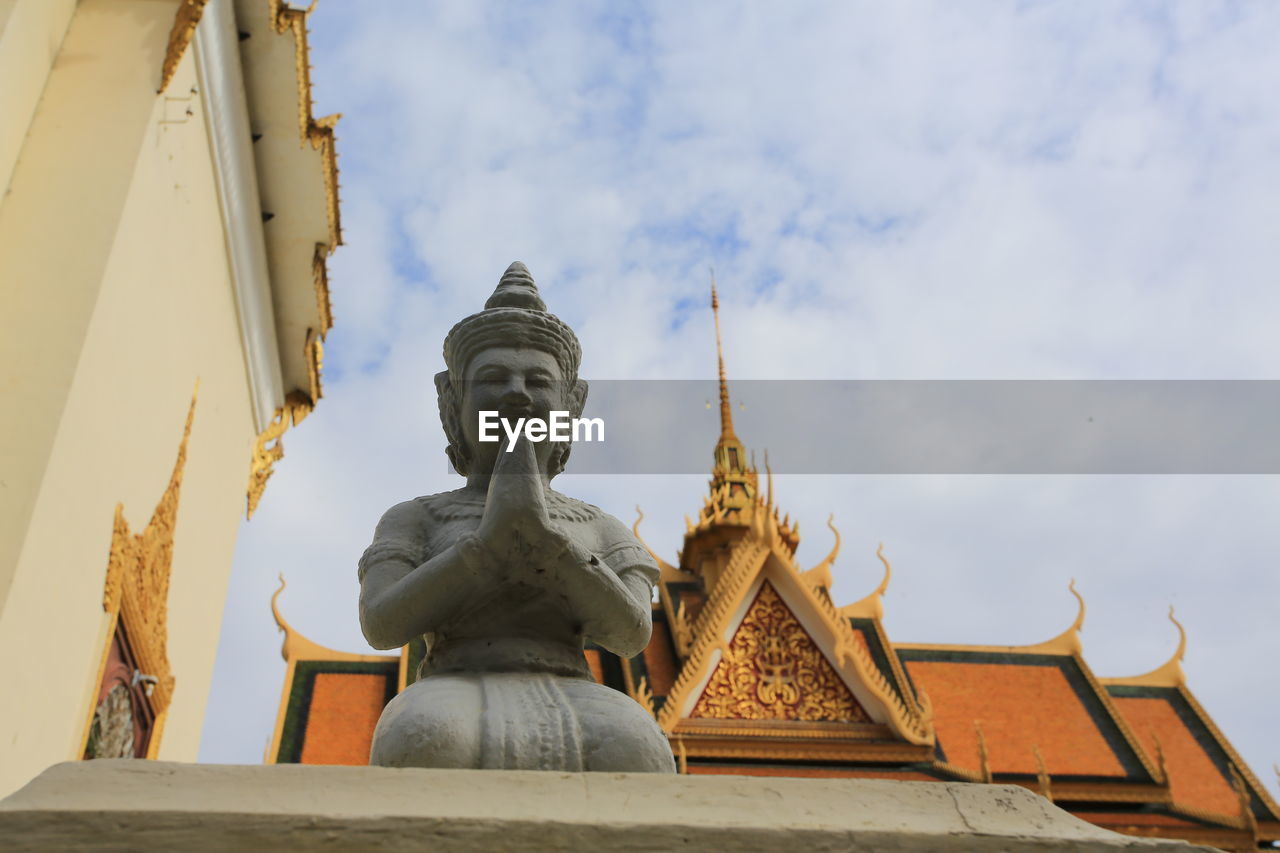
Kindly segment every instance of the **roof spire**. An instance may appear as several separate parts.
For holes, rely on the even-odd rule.
[[[732,411],[728,391],[718,311],[718,301],[713,267],[711,273],[711,305],[713,312],[715,327],[718,365],[720,414],[721,418],[721,441],[728,439],[736,439],[732,423]]]

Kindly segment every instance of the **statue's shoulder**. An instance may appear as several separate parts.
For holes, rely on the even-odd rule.
[[[656,572],[656,565],[643,545],[622,521],[597,506],[549,490],[548,506],[551,516],[589,522],[593,535],[592,550],[606,562],[619,571],[631,567],[652,567]]]
[[[563,494],[553,489],[547,489],[547,502],[548,514],[553,518],[570,521],[587,522],[591,523],[612,521],[617,522],[614,518],[600,508],[586,502]]]
[[[422,521],[430,525],[436,525],[456,520],[482,517],[484,508],[484,500],[474,497],[459,489],[415,498],[407,503],[414,505],[414,511]]]

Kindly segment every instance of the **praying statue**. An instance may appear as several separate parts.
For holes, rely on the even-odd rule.
[[[659,569],[645,548],[621,522],[596,507],[553,491],[549,482],[564,469],[571,448],[568,441],[531,441],[528,433],[491,440],[480,428],[481,413],[494,413],[507,422],[548,418],[555,411],[581,417],[588,384],[578,377],[582,349],[574,332],[547,309],[526,266],[512,263],[481,311],[456,323],[444,341],[445,370],[434,377],[451,466],[467,480],[461,489],[398,503],[384,514],[359,564],[360,618],[366,640],[377,649],[393,649],[422,636],[428,649],[415,680],[384,708],[375,731],[369,764],[402,767],[635,772],[675,772],[671,746],[651,715],[630,696],[596,682],[583,653],[586,640],[628,658],[643,651],[651,635],[651,600]]]

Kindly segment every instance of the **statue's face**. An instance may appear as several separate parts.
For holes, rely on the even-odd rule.
[[[478,416],[480,411],[495,411],[514,426],[517,419],[534,417],[546,420],[552,410],[570,409],[565,381],[555,357],[540,350],[510,347],[495,347],[483,350],[472,358],[466,369],[461,407],[462,427],[467,443],[480,470],[491,470],[498,451],[506,447],[505,431],[501,442],[479,442]],[[540,463],[545,463],[555,445],[545,441],[534,445]]]

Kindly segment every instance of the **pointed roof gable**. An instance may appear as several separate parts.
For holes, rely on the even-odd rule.
[[[927,716],[903,702],[872,659],[866,644],[860,641],[852,627],[823,594],[804,581],[769,512],[757,512],[746,535],[732,547],[726,567],[691,630],[693,640],[683,665],[657,720],[667,732],[675,731],[681,722],[692,715],[723,660],[733,665],[734,641],[766,583],[832,669],[872,722],[885,727],[887,736],[921,746],[933,743],[933,731]],[[760,674],[770,665],[759,648],[748,670]]]

